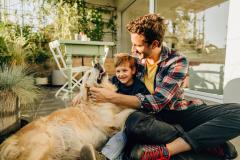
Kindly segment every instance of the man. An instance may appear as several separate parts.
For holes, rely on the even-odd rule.
[[[240,104],[222,104],[210,106],[203,103],[199,100],[189,101],[183,99],[183,91],[181,87],[188,70],[188,63],[186,57],[170,50],[166,47],[162,45],[164,35],[166,27],[165,20],[157,14],[149,14],[131,21],[127,26],[131,36],[132,48],[133,54],[138,56],[139,62],[137,77],[143,80],[151,95],[146,95],[138,94],[135,96],[124,95],[110,91],[104,88],[91,88],[91,98],[96,101],[101,102],[109,102],[136,109],[140,108],[147,112],[141,112],[137,111],[130,115],[126,123],[126,127],[125,131],[128,140],[131,144],[135,144],[129,155],[131,159],[158,159],[167,160],[172,156],[185,151],[193,150],[197,152],[201,151],[210,150],[207,148],[220,148],[219,156],[223,158],[236,158],[237,152],[230,153],[228,149],[230,145],[226,141],[232,139],[240,134]]]

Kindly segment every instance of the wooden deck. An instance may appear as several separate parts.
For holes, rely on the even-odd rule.
[[[39,98],[36,102],[35,104],[32,104],[28,106],[23,106],[21,110],[21,115],[23,118],[27,118],[30,121],[40,117],[45,116],[49,114],[58,109],[65,108],[66,104],[63,100],[59,98],[55,98],[55,94],[59,88],[60,87],[45,86],[41,86],[40,89],[40,93]]]

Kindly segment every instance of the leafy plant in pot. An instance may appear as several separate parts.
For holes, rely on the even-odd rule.
[[[51,64],[51,58],[49,52],[45,50],[38,50],[32,53],[33,52],[31,52],[27,54],[26,59],[28,63],[31,67],[32,69],[33,74],[34,72],[35,81],[37,85],[44,85],[48,84],[48,77],[50,76],[51,72],[52,65]]]

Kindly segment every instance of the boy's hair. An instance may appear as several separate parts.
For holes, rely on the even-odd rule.
[[[116,56],[115,57],[114,62],[115,68],[123,64],[129,64],[129,67],[132,69],[136,68],[135,67],[135,61],[134,57],[133,57],[127,53],[118,53],[114,55]]]
[[[150,45],[151,45],[154,40],[160,41],[159,42],[159,47],[160,47],[163,41],[164,36],[166,28],[167,28],[167,21],[162,17],[158,14],[148,14],[144,16],[143,16],[131,21],[131,22],[127,24],[127,30],[131,33],[135,33],[143,35],[145,38],[145,42]]]

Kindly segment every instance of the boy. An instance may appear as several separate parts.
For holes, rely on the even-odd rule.
[[[150,94],[144,83],[137,78],[136,77],[136,67],[135,58],[131,56],[127,53],[119,53],[115,55],[115,75],[111,80],[113,84],[117,87],[117,91],[115,92],[128,95],[135,95],[140,93],[144,95]],[[103,148],[101,152],[102,152],[102,156],[101,153],[93,153],[96,152],[92,147],[92,146],[87,145],[82,148],[80,155],[80,159],[86,159],[90,160],[97,159],[107,159],[104,157],[106,157],[111,160],[120,159],[121,159],[121,154],[123,149],[124,149],[126,142],[126,135],[121,131],[117,133],[107,142],[107,143]],[[96,154],[96,156],[93,155]]]
[[[117,93],[120,93],[128,95],[136,95],[137,93],[141,93],[145,95],[145,94],[149,94],[149,92],[143,82],[138,79],[135,75],[136,71],[135,61],[134,57],[133,57],[126,53],[119,53],[115,55],[115,67],[116,75],[112,78],[112,82],[117,88]]]
[[[136,67],[135,58],[126,53],[119,53],[115,55],[115,73],[116,75],[112,78],[112,82],[117,88],[117,93],[119,93],[129,95],[135,95],[139,93],[146,95],[150,93],[149,92],[143,82],[141,81],[135,76],[136,72]],[[102,150],[103,155],[105,155],[108,159],[113,160],[118,158],[122,151],[126,143],[126,135],[121,131],[114,135],[107,143]]]

